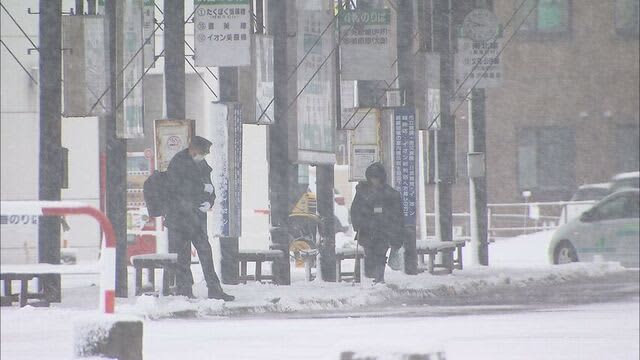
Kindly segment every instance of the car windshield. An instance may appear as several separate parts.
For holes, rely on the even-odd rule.
[[[599,200],[603,198],[609,194],[609,190],[605,188],[585,188],[583,189],[578,189],[574,195],[572,196],[571,201],[582,201]]]

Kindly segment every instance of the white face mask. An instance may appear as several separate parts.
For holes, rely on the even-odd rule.
[[[199,154],[198,154],[193,157],[193,158],[195,162],[202,162],[200,161],[204,160],[205,155]]]

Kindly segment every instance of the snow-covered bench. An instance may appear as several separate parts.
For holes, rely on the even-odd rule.
[[[445,268],[447,273],[452,273],[454,269],[462,269],[463,265],[462,258],[462,248],[467,244],[465,240],[460,239],[458,240],[449,241],[421,240],[416,242],[417,253],[424,264],[425,261],[424,256],[428,254],[428,261],[427,265],[429,273],[435,273],[435,268]],[[436,262],[436,256],[438,253],[442,253],[442,262]]]
[[[27,306],[29,300],[39,300],[40,305],[48,306],[53,302],[60,303],[62,298],[61,289],[61,274],[99,274],[97,264],[77,265],[59,265],[40,263],[34,264],[4,265],[0,267],[0,280],[2,283],[3,291],[0,297],[0,302],[2,306],[11,306],[14,302],[18,302],[21,307]],[[20,291],[14,293],[14,282],[20,282]],[[35,279],[38,284],[32,284]],[[35,292],[29,290],[36,288]]]
[[[143,294],[142,277],[142,270],[147,268],[147,275],[148,281],[151,285],[151,291],[155,293],[155,269],[163,269],[162,282],[162,294],[165,296],[170,295],[170,288],[175,279],[175,274],[177,263],[177,254],[171,253],[169,254],[148,254],[131,256],[131,262],[135,269],[135,292],[136,296]]]
[[[240,263],[240,272],[239,281],[245,283],[248,281],[257,281],[259,282],[264,280],[275,281],[275,277],[272,275],[266,275],[262,273],[262,263],[267,262],[274,262],[285,258],[285,255],[283,251],[274,249],[270,250],[248,250],[244,249],[238,251],[237,259]],[[255,271],[253,275],[247,273],[248,262],[255,262]]]
[[[360,281],[360,273],[361,263],[364,257],[364,251],[361,246],[356,248],[340,248],[336,249],[336,281],[339,282],[343,280],[343,278],[350,278],[358,282]],[[347,259],[355,259],[354,272],[342,272],[342,261]]]

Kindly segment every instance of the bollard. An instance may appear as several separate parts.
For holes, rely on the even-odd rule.
[[[142,360],[143,328],[143,322],[138,320],[127,321],[105,318],[101,318],[94,320],[86,320],[75,325],[74,332],[74,350],[75,356],[80,357],[102,356],[122,360]]]

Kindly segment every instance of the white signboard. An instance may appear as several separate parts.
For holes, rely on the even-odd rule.
[[[391,81],[395,79],[397,73],[395,64],[397,56],[396,35],[396,19],[394,10],[382,9],[358,10],[344,10],[340,12],[340,35],[342,40],[340,45],[341,63],[341,74],[343,80],[382,80]]]
[[[469,89],[475,85],[476,88],[487,88],[500,86],[502,82],[502,61],[498,54],[501,48],[501,39],[482,41],[476,41],[465,38],[458,38],[458,53],[456,57],[456,88],[462,85],[462,88]]]
[[[251,66],[251,43],[250,39],[251,33],[251,14],[249,0],[194,0],[195,14],[195,66]]]
[[[365,173],[367,168],[372,164],[379,161],[379,153],[377,145],[353,144],[351,151],[351,163],[349,169],[349,181],[354,182],[366,180]]]
[[[150,66],[155,67],[154,59],[155,57],[155,35],[154,31],[155,27],[155,9],[154,0],[144,0],[143,15],[143,34],[145,43],[144,50],[144,60],[145,68],[148,68]]]
[[[166,171],[170,161],[176,153],[188,147],[194,133],[195,125],[195,120],[184,120],[162,119],[154,121],[155,137],[156,165],[156,169],[162,171]]]

